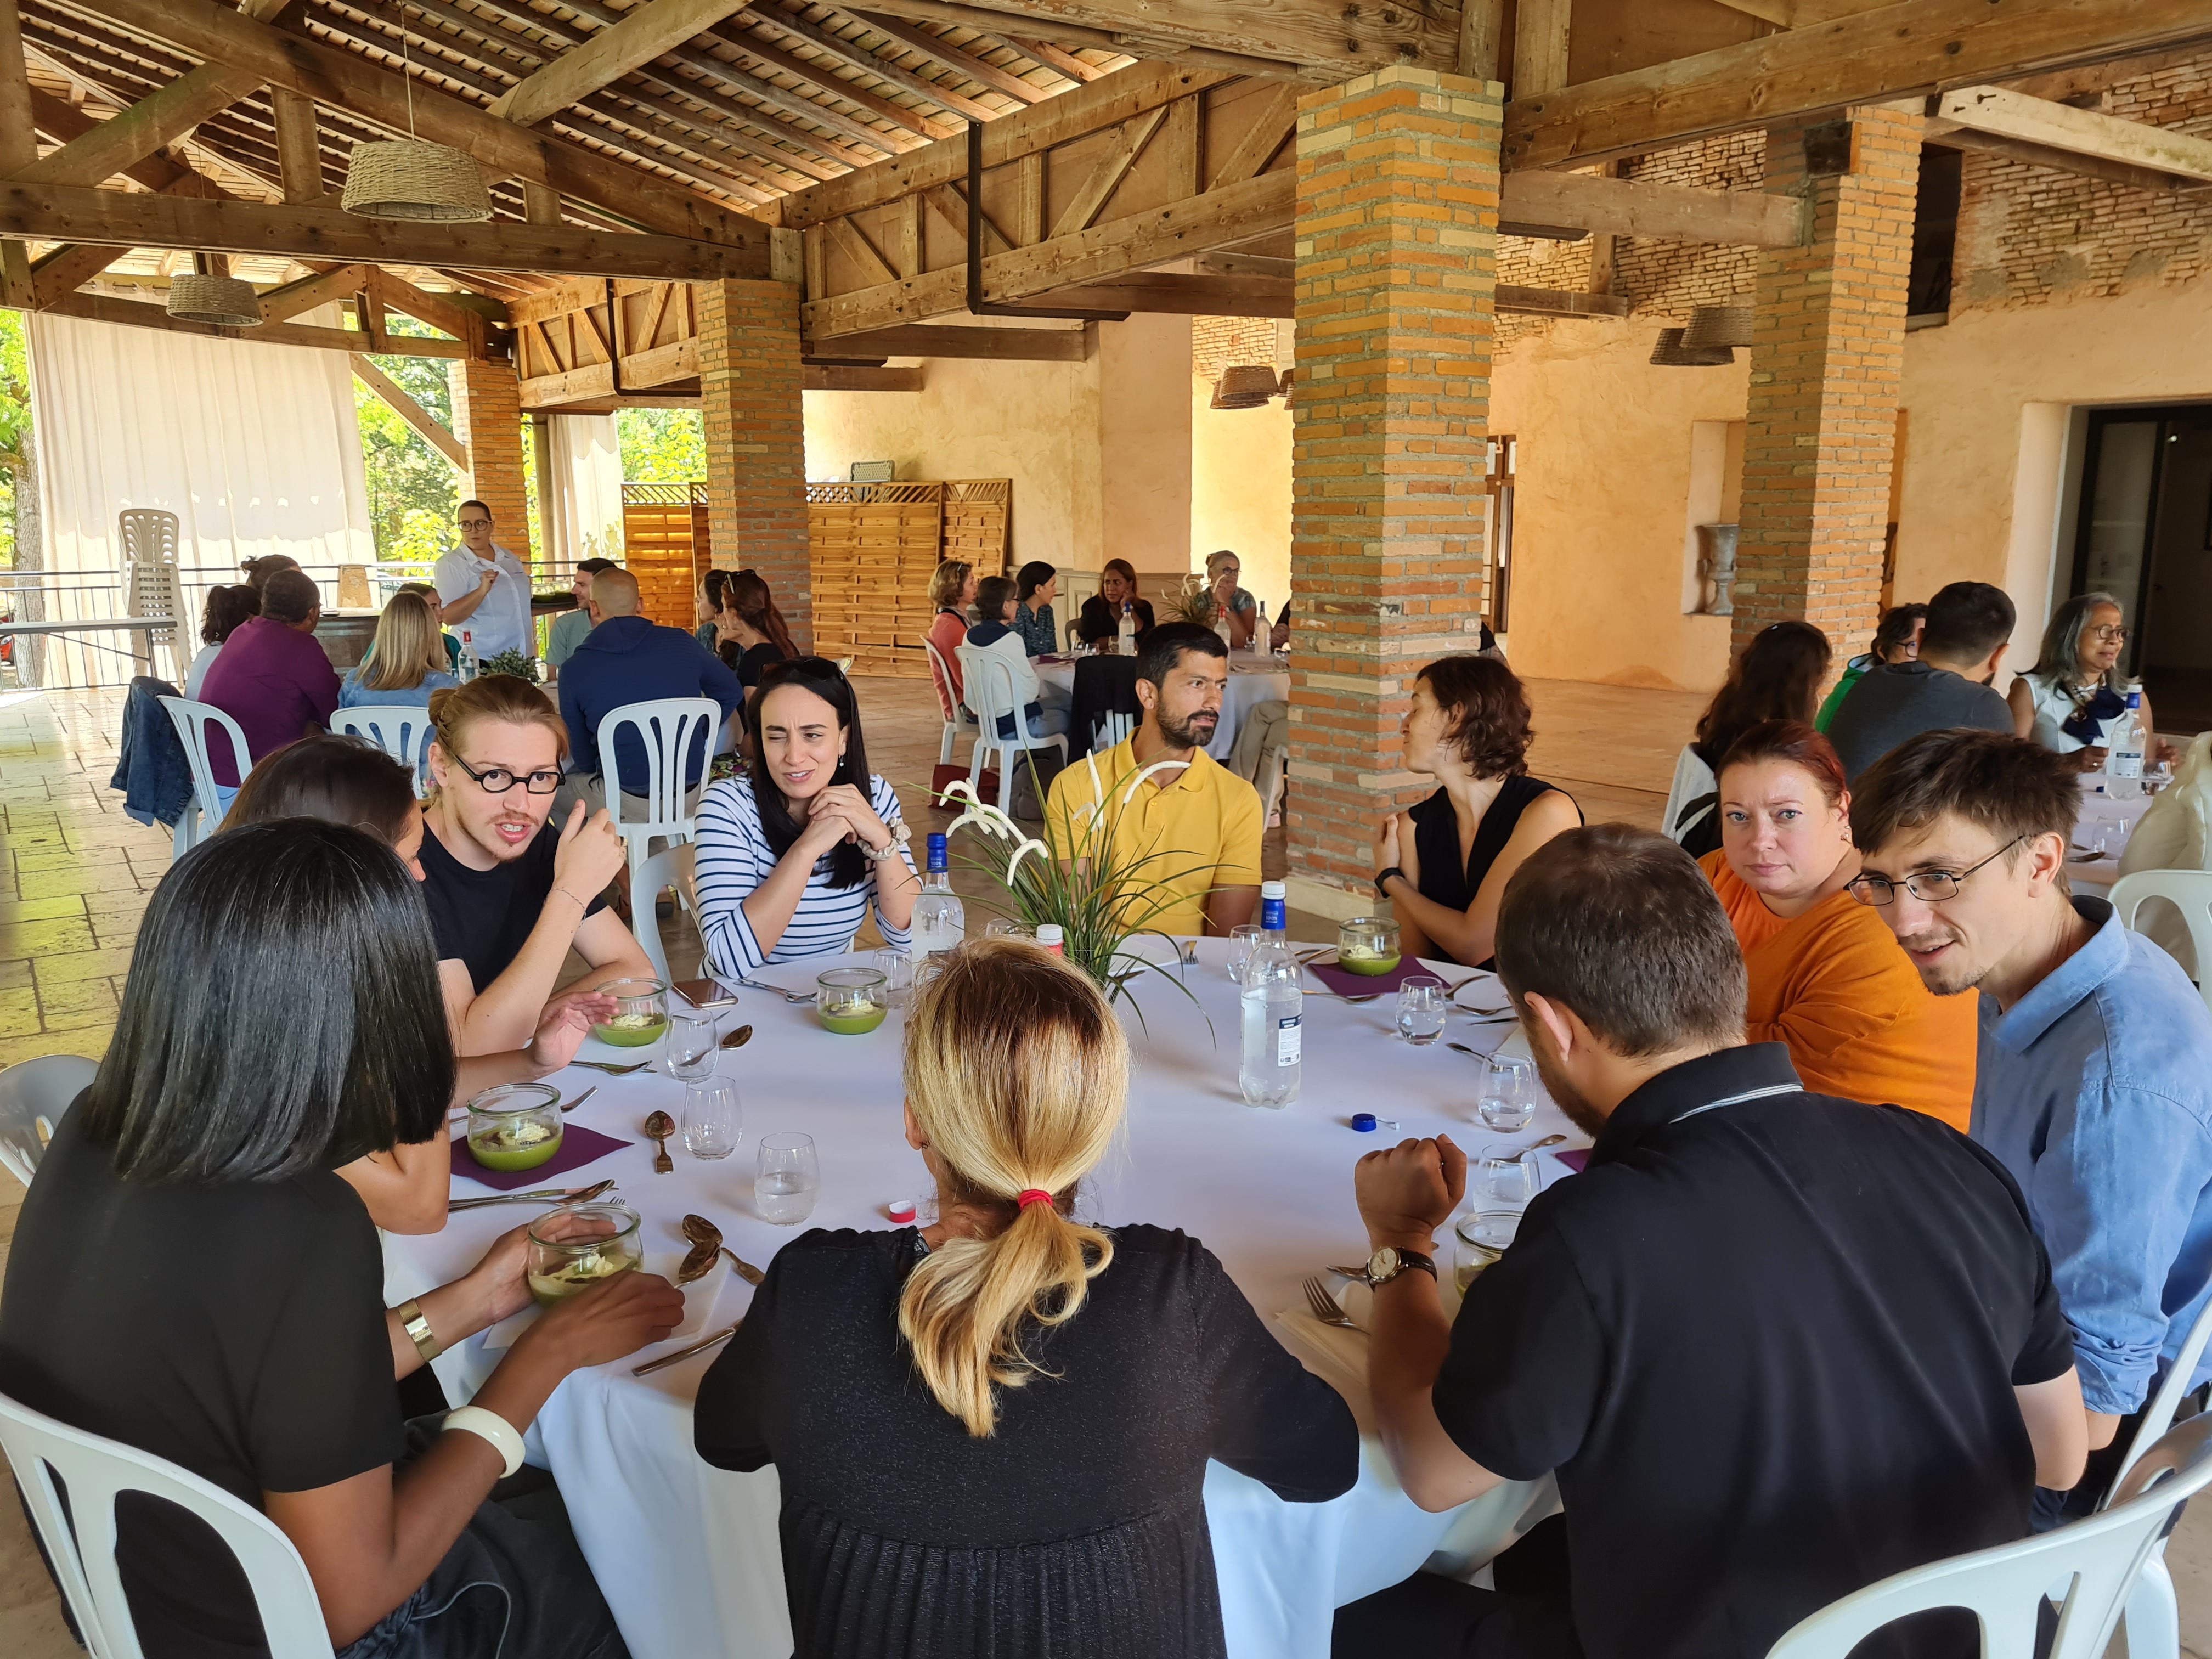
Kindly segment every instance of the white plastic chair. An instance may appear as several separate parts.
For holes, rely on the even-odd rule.
[[[2177,1659],[2180,1650],[2178,1600],[2165,1557],[2167,1540],[2158,1539],[2127,1601],[2124,1617],[2130,1659]],[[2146,1407],[2126,1455],[2113,1477],[2112,1492],[2118,1492],[2137,1462],[2168,1431],[2212,1334],[2212,1300],[2208,1300],[2176,1358]],[[2110,1509],[2113,1493],[2108,1492],[2099,1508]]]
[[[158,1457],[61,1423],[0,1395],[0,1438],[75,1619],[94,1659],[141,1659],[142,1650],[115,1561],[117,1494],[145,1492],[188,1510],[221,1536],[245,1572],[274,1659],[331,1659],[333,1650],[311,1577],[293,1543],[270,1518],[201,1477]],[[66,1488],[68,1508],[64,1514],[54,1476]]]
[[[690,913],[696,918],[694,878],[695,849],[688,844],[678,844],[648,858],[633,875],[629,890],[634,933],[650,960],[656,977],[668,983],[671,972],[658,924],[656,908],[660,893],[672,886],[677,892],[678,915]]]
[[[2136,926],[2138,912],[2146,901],[2155,898],[2172,902],[2186,927],[2199,979],[2199,990],[2212,1010],[2212,974],[2205,965],[2212,963],[2212,871],[2167,869],[2140,871],[2121,876],[2111,887],[2109,898],[2124,927],[2134,932],[2146,932]]]
[[[967,703],[978,717],[979,729],[972,751],[970,782],[979,791],[988,757],[998,757],[1002,785],[1000,805],[1011,811],[1014,759],[1018,756],[1028,760],[1042,806],[1045,789],[1034,757],[1036,750],[1056,749],[1064,765],[1068,752],[1066,736],[1031,737],[1016,696],[1011,665],[988,649],[963,645],[956,651],[961,663]],[[1012,737],[1000,737],[1000,717],[1006,716],[1014,728]]]
[[[1660,827],[1662,834],[1680,844],[1690,832],[1717,810],[1717,783],[1711,769],[1689,744],[1680,751]]]
[[[223,807],[210,763],[208,726],[216,726],[227,734],[240,785],[251,773],[252,763],[246,739],[237,722],[221,708],[205,702],[165,696],[158,699],[169,714],[185,751],[194,781],[194,797],[180,817],[175,834],[174,854],[180,857],[221,824]],[[203,815],[208,821],[204,828],[198,821]]]
[[[1101,717],[1093,748],[1095,753],[1116,746],[1132,737],[1137,726],[1137,717],[1124,712],[1107,714]]]
[[[132,508],[118,514],[118,538],[124,575],[126,617],[159,621],[165,625],[148,629],[143,636],[148,651],[144,672],[153,672],[152,652],[157,647],[167,647],[179,682],[186,677],[191,653],[179,641],[178,629],[189,621],[180,584],[178,561],[179,522],[175,514],[159,508]]]
[[[617,830],[625,842],[633,883],[647,862],[653,839],[688,843],[696,831],[696,815],[689,809],[688,758],[704,726],[706,753],[713,753],[714,728],[725,719],[720,705],[707,698],[677,698],[638,702],[617,708],[599,720],[597,739],[605,798]],[[616,760],[616,736],[625,726],[639,735],[647,763],[647,789],[638,793],[648,802],[643,820],[624,821],[624,789]]]
[[[436,733],[425,708],[410,704],[372,704],[339,709],[331,716],[331,732],[357,737],[414,770],[416,795],[421,798],[430,787],[427,751]]]
[[[953,696],[950,668],[934,642],[926,635],[919,636],[927,655],[945,724],[939,764],[951,764],[958,741],[972,741],[979,732],[977,722],[961,698]]]
[[[97,1071],[97,1062],[80,1055],[58,1054],[32,1059],[0,1070],[0,1164],[27,1188],[54,1129],[77,1095],[92,1083]]]
[[[2212,1480],[2212,1413],[2174,1428],[2147,1452],[2117,1488],[2112,1507],[2092,1517],[2026,1540],[1903,1571],[1837,1601],[1802,1620],[1769,1650],[1767,1659],[1844,1659],[1870,1632],[1916,1613],[1943,1607],[1967,1607],[1981,1620],[1982,1653],[1990,1659],[2029,1659],[2036,1651],[2039,1609],[2052,1586],[2063,1587],[2057,1632],[2047,1659],[2095,1659],[2103,1653],[2141,1572],[2177,1507]]]

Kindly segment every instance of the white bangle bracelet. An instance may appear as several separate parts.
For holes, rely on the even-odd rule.
[[[525,1457],[525,1443],[521,1435],[510,1424],[489,1409],[471,1406],[449,1411],[441,1427],[447,1431],[458,1430],[477,1435],[492,1445],[503,1459],[502,1478],[513,1476],[522,1466]]]

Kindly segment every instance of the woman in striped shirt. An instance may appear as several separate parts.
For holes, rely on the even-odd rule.
[[[920,890],[896,797],[887,781],[868,771],[854,692],[837,666],[822,658],[804,656],[769,666],[746,712],[756,755],[750,776],[722,781],[708,788],[700,808],[696,859],[701,926],[708,970],[729,981],[741,978],[762,965],[848,951],[872,900],[878,927],[887,945],[908,943],[915,897]]]

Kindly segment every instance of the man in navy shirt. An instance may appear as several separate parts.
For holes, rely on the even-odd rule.
[[[1941,995],[1979,992],[1981,1022],[1971,1132],[2014,1176],[2048,1252],[2073,1337],[2094,1449],[2087,1478],[2070,1492],[2039,1494],[2039,1525],[2090,1513],[2134,1437],[2136,1417],[2206,1304],[2212,1263],[2212,1018],[2181,968],[2154,943],[2124,929],[2107,901],[2070,895],[2063,872],[2081,795],[2073,760],[2008,734],[1947,730],[1926,734],[1896,749],[1860,778],[1851,801],[1852,830],[1864,860],[1852,894],[1879,908],[1929,988]],[[2200,1385],[2212,1372],[2209,1358],[2191,1381]]]
[[[569,732],[573,764],[568,788],[594,810],[607,804],[599,741],[599,726],[606,715],[628,704],[667,699],[708,698],[720,705],[722,718],[686,742],[685,766],[686,811],[693,809],[717,735],[744,703],[744,692],[735,673],[686,629],[658,625],[638,615],[639,587],[634,574],[617,568],[594,575],[588,605],[596,623],[562,667],[558,684],[561,714]],[[615,755],[626,819],[646,817],[651,763],[635,728],[626,726],[615,733]]]

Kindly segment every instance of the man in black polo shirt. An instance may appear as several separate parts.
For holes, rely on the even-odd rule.
[[[1426,1258],[1463,1193],[1465,1158],[1449,1139],[1411,1141],[1360,1160],[1357,1196],[1376,1251],[1370,1374],[1376,1419],[1401,1483],[1419,1504],[1442,1511],[1508,1480],[1558,1472],[1572,1589],[1548,1605],[1422,1576],[1339,1612],[1339,1655],[1589,1656],[1589,1659],[1760,1658],[1784,1632],[1831,1601],[1904,1568],[2025,1536],[2033,1486],[2069,1486],[2085,1456],[2086,1429],[2067,1328],[2019,1193],[1996,1159],[1934,1118],[1804,1093],[1781,1043],[1743,1044],[1746,973],[1725,915],[1692,861],[1662,836],[1616,825],[1570,830],[1531,855],[1509,884],[1498,919],[1498,964],[1553,1100],[1596,1140],[1587,1170],[1534,1199],[1509,1251],[1470,1286],[1455,1325],[1447,1327]],[[1943,1613],[1870,1640],[1863,1656],[1973,1652],[1972,1624]]]

